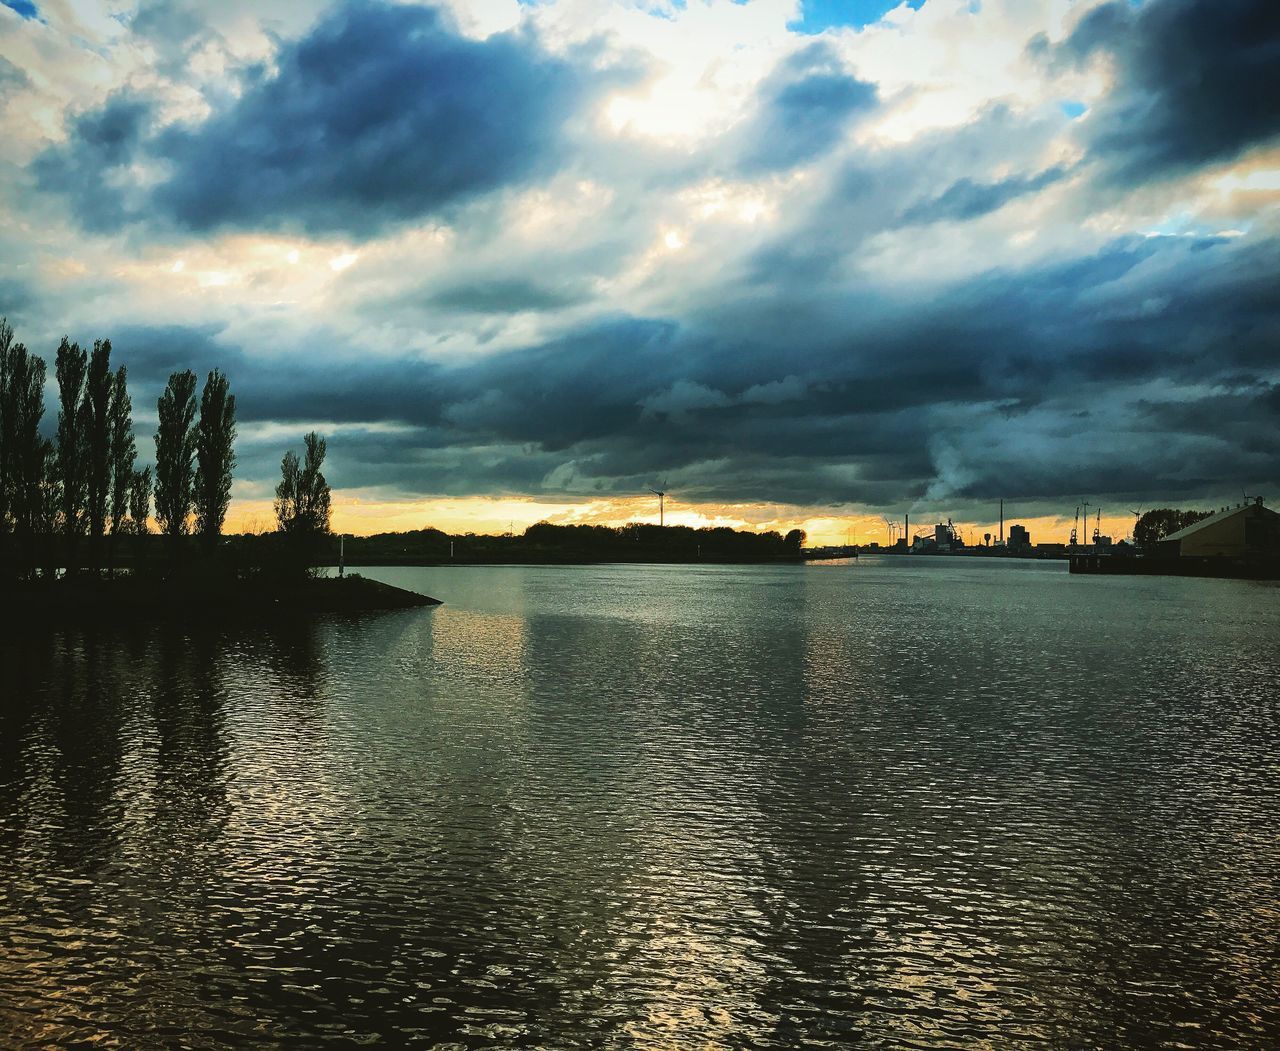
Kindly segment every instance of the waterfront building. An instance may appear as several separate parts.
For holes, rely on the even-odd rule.
[[[1031,546],[1031,539],[1028,530],[1023,526],[1019,524],[1011,525],[1009,530],[1008,547],[1011,550],[1028,550]]]
[[[1280,514],[1264,506],[1259,496],[1253,502],[1225,508],[1159,541],[1158,548],[1161,555],[1192,557],[1280,556]]]

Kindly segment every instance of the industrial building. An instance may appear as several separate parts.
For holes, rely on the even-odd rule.
[[[964,550],[966,545],[959,531],[948,517],[947,522],[936,525],[932,536],[918,535],[912,540],[911,551],[915,553],[940,554],[954,553]]]
[[[1264,506],[1259,496],[1252,502],[1221,510],[1159,541],[1158,549],[1161,556],[1251,558],[1280,556],[1280,514]]]

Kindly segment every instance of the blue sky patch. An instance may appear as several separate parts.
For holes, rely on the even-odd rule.
[[[1064,100],[1059,103],[1059,107],[1062,113],[1073,120],[1081,116],[1087,111],[1088,107],[1082,102],[1075,100]]]
[[[901,4],[902,0],[803,0],[801,19],[789,24],[788,28],[804,34],[817,34],[829,28],[847,26],[858,28],[880,21],[886,14]],[[926,0],[907,0],[907,6],[917,11]]]
[[[0,3],[14,11],[26,19],[34,19],[39,15],[35,4],[29,0],[0,0]]]

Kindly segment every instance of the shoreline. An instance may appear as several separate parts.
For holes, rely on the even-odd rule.
[[[124,576],[111,579],[76,578],[15,585],[8,591],[1,616],[7,620],[47,623],[50,619],[59,622],[167,619],[186,621],[216,620],[230,616],[255,617],[285,613],[300,617],[323,613],[370,613],[438,606],[441,600],[355,574],[340,578],[322,577],[287,583],[240,581],[165,581]]]

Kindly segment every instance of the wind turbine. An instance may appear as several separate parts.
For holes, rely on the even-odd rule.
[[[660,513],[660,528],[664,526],[664,504],[666,492],[666,487],[667,483],[664,478],[661,489],[656,489],[650,488],[649,491],[659,497]]]

